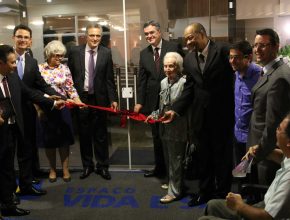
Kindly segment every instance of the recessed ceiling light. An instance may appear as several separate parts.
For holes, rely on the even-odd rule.
[[[51,0],[45,0],[49,3],[51,3],[53,1]]]

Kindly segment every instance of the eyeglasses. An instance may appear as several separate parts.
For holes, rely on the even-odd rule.
[[[259,48],[264,49],[268,46],[273,45],[270,43],[255,43],[252,47],[256,49]]]
[[[30,37],[28,36],[16,35],[15,37],[19,40],[26,40],[26,41],[30,39]]]
[[[63,59],[64,55],[62,54],[53,54],[52,57],[59,59]]]
[[[100,38],[101,36],[102,35],[98,35],[90,34],[91,35],[87,35],[91,38]]]
[[[240,59],[247,58],[250,56],[248,55],[229,55],[228,58],[229,60]]]

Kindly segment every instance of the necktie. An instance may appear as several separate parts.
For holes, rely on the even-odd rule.
[[[20,55],[17,59],[18,60],[17,65],[17,71],[20,78],[22,81],[23,76],[24,72],[23,74],[23,67],[22,63],[23,59]]]
[[[88,51],[90,52],[89,63],[89,74],[88,89],[88,94],[93,94],[94,92],[94,87],[93,89],[94,83],[94,77],[95,73],[94,60],[94,50],[93,50]]]
[[[199,65],[201,72],[203,72],[205,64],[205,57],[201,52],[198,56]]]
[[[159,74],[160,68],[160,62],[159,49],[161,48],[156,47],[154,50],[154,56],[156,69]]]
[[[7,79],[5,76],[2,80],[4,91],[5,95],[4,93],[5,97],[10,97],[10,93],[9,92]]]

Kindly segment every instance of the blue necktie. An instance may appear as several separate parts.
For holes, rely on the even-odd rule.
[[[23,75],[24,75],[22,62],[23,58],[20,56],[16,59],[18,60],[17,65],[17,71],[20,78],[22,81]]]

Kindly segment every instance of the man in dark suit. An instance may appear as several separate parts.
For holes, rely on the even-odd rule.
[[[183,114],[189,104],[193,102],[192,118],[191,122],[192,126],[192,136],[197,148],[199,171],[199,192],[193,196],[192,200],[187,205],[192,206],[199,205],[206,202],[213,197],[218,198],[224,198],[231,187],[232,149],[232,145],[234,122],[234,83],[233,79],[234,75],[228,59],[229,50],[227,46],[222,43],[214,42],[208,38],[204,27],[199,23],[193,23],[185,28],[184,35],[186,44],[194,50],[186,56],[184,60],[184,67],[187,74],[187,82],[180,98],[173,106],[173,110],[166,113],[167,120],[163,123],[168,123],[174,118],[176,114]]]
[[[146,114],[149,114],[153,111],[158,109],[159,100],[160,84],[161,80],[166,77],[165,76],[163,68],[163,58],[167,52],[177,52],[183,55],[182,48],[176,43],[167,41],[163,39],[161,34],[160,25],[158,22],[152,20],[145,23],[143,27],[145,38],[149,45],[149,46],[142,50],[140,54],[140,63],[138,79],[137,90],[137,103],[134,107],[134,111],[138,113],[141,111]],[[158,176],[162,176],[166,175],[166,172],[163,149],[159,135],[159,128],[158,123],[151,125],[153,139],[155,162],[155,166],[153,170],[145,171],[144,175],[145,177]]]
[[[22,103],[21,101],[24,96],[30,99],[41,106],[46,110],[50,110],[53,108],[60,108],[64,105],[64,101],[54,101],[45,97],[40,93],[25,86],[19,78],[19,76],[13,71],[16,67],[16,56],[12,47],[7,45],[0,45],[0,84],[1,116],[2,122],[0,126],[0,193],[1,211],[4,216],[11,216],[9,215],[17,216],[26,215],[30,213],[28,210],[17,208],[13,200],[13,194],[14,190],[11,186],[15,183],[15,179],[11,178],[11,173],[13,173],[14,167],[14,152],[17,144],[22,143],[21,139],[24,139],[24,127],[22,111]],[[3,104],[4,99],[9,101]]]
[[[32,186],[32,183],[36,183],[39,182],[32,177],[34,176],[38,176],[40,172],[39,167],[39,163],[38,152],[36,144],[36,111],[31,101],[23,97],[22,102],[23,115],[24,123],[25,139],[23,143],[19,143],[17,150],[17,155],[19,166],[19,183],[20,189],[22,194],[27,194],[42,195],[46,193],[46,191],[38,190]],[[36,89],[41,91],[47,95],[53,95],[57,98],[58,93],[46,83],[39,72],[38,65],[36,60],[26,53],[27,49],[31,45],[32,32],[30,28],[21,24],[14,27],[13,38],[15,45],[15,50],[17,57],[17,72],[20,78],[29,88]]]
[[[90,105],[107,106],[111,106],[112,109],[117,110],[117,96],[114,78],[113,65],[111,51],[100,44],[102,33],[102,28],[99,24],[91,25],[87,26],[86,33],[87,44],[71,48],[70,54],[68,56],[68,65],[71,71],[75,86],[82,102]],[[110,180],[111,176],[108,170],[109,166],[109,152],[107,126],[107,113],[103,111],[86,108],[78,109],[78,126],[80,145],[80,149],[83,167],[83,172],[80,177],[81,180],[87,177],[94,171],[93,153],[95,155],[96,161],[96,168],[95,172],[100,175],[105,179]]]
[[[260,63],[263,67],[262,75],[257,83],[252,90],[253,112],[251,117],[249,135],[247,145],[249,148],[246,158],[250,154],[255,157],[255,162],[260,162],[258,165],[258,180],[260,183],[267,184],[271,183],[275,176],[275,172],[279,167],[270,161],[264,159],[272,152],[276,145],[276,138],[275,133],[276,129],[290,108],[290,68],[277,56],[279,48],[279,36],[274,30],[270,29],[257,30],[253,48],[258,63]]]

